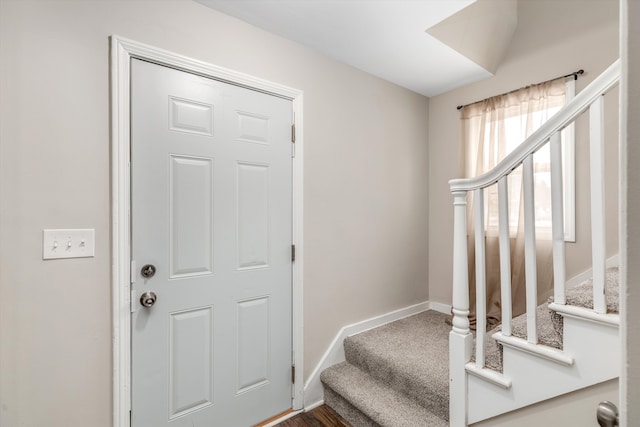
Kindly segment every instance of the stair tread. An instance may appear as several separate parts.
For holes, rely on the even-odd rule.
[[[566,304],[581,307],[593,309],[593,279],[591,278],[578,285],[567,289],[566,294]],[[605,286],[607,313],[619,313],[619,267],[608,267],[605,273]],[[549,298],[549,302],[552,302],[553,298]]]
[[[346,360],[369,374],[377,380],[383,382],[397,391],[406,394],[442,418],[448,419],[448,395],[449,387],[448,364],[449,337],[450,327],[446,322],[448,315],[433,311],[427,311],[345,339],[344,343]]]
[[[374,422],[384,427],[410,427],[419,426],[432,427],[448,426],[448,422],[434,414],[406,395],[376,380],[372,376],[346,361],[326,369],[321,375],[321,379],[324,385],[328,387]]]
[[[567,289],[566,296],[566,304],[568,305],[593,309],[593,279],[591,278],[574,287]],[[605,278],[605,295],[606,299],[607,313],[611,314],[619,312],[619,267],[611,267],[606,269]],[[551,318],[555,329],[557,333],[562,334],[563,328],[563,316],[559,313],[552,311]],[[549,302],[553,302],[553,298],[549,298]]]

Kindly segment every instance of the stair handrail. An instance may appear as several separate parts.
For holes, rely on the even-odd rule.
[[[467,373],[481,376],[499,386],[509,388],[512,381],[484,367],[485,312],[484,304],[477,304],[477,321],[476,364],[470,364],[473,341],[469,321],[469,290],[467,240],[467,193],[473,191],[476,196],[475,224],[483,224],[483,193],[485,188],[498,183],[499,193],[506,194],[506,176],[523,164],[525,232],[526,283],[537,283],[536,274],[533,183],[533,154],[548,142],[551,146],[552,214],[554,273],[554,305],[565,305],[564,242],[562,196],[557,184],[562,188],[560,132],[575,121],[577,117],[589,109],[590,117],[591,158],[597,156],[598,160],[591,159],[592,252],[594,280],[594,306],[595,316],[607,311],[604,296],[604,236],[603,131],[603,117],[602,96],[619,83],[622,63],[618,59],[491,170],[477,177],[450,180],[449,184],[454,200],[452,326],[449,343],[450,403],[450,426],[467,426]],[[567,364],[574,363],[557,350],[538,344],[536,326],[537,295],[534,287],[527,285],[527,340],[511,337],[511,307],[503,306],[503,331],[499,333],[502,343],[519,346],[524,350]],[[476,225],[476,264],[484,265],[484,229]],[[476,298],[486,298],[484,280],[476,267]],[[500,222],[500,245],[509,248],[508,221]],[[510,280],[504,280],[501,272],[501,292],[503,301],[511,301]],[[501,251],[501,271],[510,269],[508,258]],[[508,216],[508,207],[501,200],[500,215]]]
[[[568,126],[594,102],[593,101],[619,83],[621,65],[619,58],[570,101],[562,109],[543,124],[491,170],[479,176],[470,178],[458,178],[449,180],[450,191],[453,193],[459,191],[469,191],[490,186],[496,183],[503,177],[522,164],[525,158],[539,149],[549,140],[550,136]]]

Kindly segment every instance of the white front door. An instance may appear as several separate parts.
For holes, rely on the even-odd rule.
[[[133,58],[131,85],[131,209],[132,290],[135,306],[132,321],[132,427],[188,426],[217,427],[247,427],[291,408],[292,386],[292,263],[291,259],[292,225],[292,153],[291,138],[292,104],[289,100],[206,78]],[[139,298],[146,292],[155,294],[156,300],[151,307],[144,307]]]

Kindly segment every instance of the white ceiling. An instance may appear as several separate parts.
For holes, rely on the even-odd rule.
[[[209,7],[291,40],[298,42],[335,59],[426,96],[433,96],[491,75],[489,71],[427,33],[426,30],[475,2],[477,0],[195,0]]]

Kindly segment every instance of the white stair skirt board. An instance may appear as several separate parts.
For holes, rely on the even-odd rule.
[[[564,317],[564,352],[574,356],[576,362],[571,366],[565,366],[549,360],[533,356],[516,348],[504,347],[504,375],[512,380],[512,388],[504,389],[473,375],[468,376],[468,423],[474,423],[588,386],[618,377],[620,369],[620,356],[619,335],[617,327],[572,317]]]
[[[583,319],[616,327],[620,325],[620,316],[616,313],[611,313],[603,314],[597,313],[592,309],[567,305],[562,305],[551,303],[548,308],[555,311],[560,314],[565,318],[570,317],[574,317]]]
[[[444,304],[425,301],[425,302],[417,304],[359,322],[344,327],[338,332],[320,361],[307,380],[304,387],[304,406],[307,411],[312,409],[322,404],[324,400],[323,388],[320,379],[320,373],[327,368],[334,365],[346,361],[343,342],[346,337],[354,335],[428,310],[433,310],[447,314],[451,313],[451,306]]]
[[[467,363],[465,366],[466,372],[469,374],[474,375],[487,381],[497,386],[502,388],[507,389],[511,388],[512,384],[511,379],[496,371],[488,368],[480,368],[474,363]]]
[[[564,351],[544,345],[530,343],[525,339],[512,336],[504,336],[500,333],[492,334],[492,338],[494,339],[504,347],[509,347],[517,349],[524,352],[527,352],[537,357],[541,357],[554,362],[562,364],[566,366],[571,366],[574,362],[574,358],[569,354]]]

